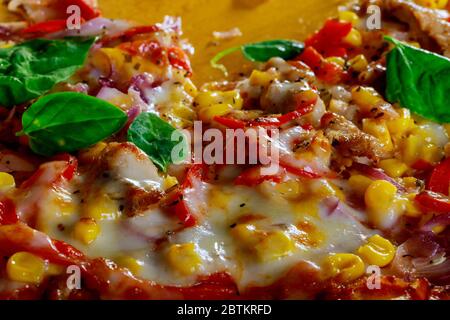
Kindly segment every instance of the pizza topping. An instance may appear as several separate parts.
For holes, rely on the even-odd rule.
[[[88,53],[95,39],[50,40],[36,39],[7,48],[0,48],[0,62],[2,66],[0,72],[4,89],[0,95],[0,104],[9,107],[28,101],[46,93],[53,88],[55,84],[66,80],[74,74],[84,63]]]
[[[395,48],[387,55],[387,86],[386,95],[388,100],[392,102],[399,102],[402,106],[407,108],[426,118],[439,122],[450,122],[450,115],[448,111],[448,99],[446,95],[450,84],[448,75],[450,71],[450,59],[421,49],[416,48],[387,36],[387,40],[395,44]]]
[[[68,93],[57,93],[45,96],[32,105],[24,114],[22,119],[23,129],[19,135],[26,134],[30,139],[30,147],[37,154],[49,156],[62,152],[73,152],[90,146],[112,135],[122,128],[126,121],[127,117],[125,113],[116,107],[104,101],[84,94],[66,92]],[[80,126],[84,127],[82,131],[77,130]]]

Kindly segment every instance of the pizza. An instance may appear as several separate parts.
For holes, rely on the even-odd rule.
[[[222,63],[240,54],[252,63],[252,70],[239,70],[220,81],[193,84],[190,57],[195,49],[183,38],[180,18],[169,17],[154,26],[104,18],[95,0],[10,0],[7,7],[22,19],[0,25],[0,299],[222,299],[450,299],[450,110],[450,18],[447,0],[364,0],[341,7],[337,16],[328,18],[322,28],[305,39],[278,39],[247,44],[218,53],[210,64],[228,74]]]

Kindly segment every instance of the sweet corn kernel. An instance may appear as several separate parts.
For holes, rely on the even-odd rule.
[[[129,256],[122,256],[120,257],[115,259],[115,261],[120,267],[128,269],[132,274],[137,275],[138,275],[142,268],[143,268],[144,264],[143,262],[133,257]]]
[[[81,220],[76,223],[74,228],[73,233],[74,238],[86,245],[88,245],[92,243],[92,242],[96,240],[100,233],[100,228],[94,219],[90,218],[82,218]]]
[[[432,230],[432,231],[434,234],[438,234],[442,232],[446,229],[447,226],[445,225],[437,225],[433,227]]]
[[[248,247],[252,247],[258,243],[264,236],[264,235],[261,231],[257,230],[255,226],[251,224],[238,224],[233,228],[231,232],[234,237],[241,243],[245,246]]]
[[[275,188],[284,198],[291,199],[296,199],[300,197],[304,192],[304,189],[299,181],[293,180],[290,180],[283,182],[276,185]]]
[[[50,276],[55,276],[60,275],[64,273],[66,269],[63,266],[51,263],[47,266],[46,274]]]
[[[351,11],[340,11],[338,14],[339,20],[344,22],[348,22],[352,23],[353,26],[357,25],[359,22],[359,18],[357,14]]]
[[[442,9],[446,8],[448,1],[449,0],[414,0],[416,3],[422,6],[425,6],[432,9]]]
[[[423,214],[421,209],[418,206],[416,201],[415,200],[416,194],[409,194],[405,196],[406,201],[405,202],[406,207],[405,214],[406,216],[411,217],[419,217]]]
[[[406,134],[410,131],[415,127],[414,120],[410,118],[396,118],[398,119],[388,120],[387,124],[389,131],[392,135],[400,136]]]
[[[211,205],[224,209],[228,209],[229,204],[231,200],[231,196],[228,194],[217,188],[212,188],[209,197]]]
[[[167,256],[168,260],[170,264],[175,270],[183,275],[190,275],[196,272],[199,268],[201,264],[201,259],[197,252],[194,243],[186,243],[184,244],[176,244],[171,246],[168,251]]]
[[[371,183],[367,189],[365,195],[365,200],[366,206],[370,209],[374,209],[378,211],[388,211],[388,209],[391,205],[397,193],[397,189],[394,185],[387,181],[383,180],[376,180]]]
[[[92,218],[96,221],[107,220],[114,220],[120,217],[120,212],[117,203],[106,195],[103,195],[91,200],[84,206],[84,216],[87,217]]]
[[[328,61],[334,63],[342,67],[344,67],[346,62],[343,58],[339,57],[329,57],[325,59]]]
[[[387,126],[386,121],[382,120],[370,119],[363,119],[363,131],[377,138],[381,143],[386,151],[393,151],[393,146],[392,140]]]
[[[388,265],[394,258],[396,250],[395,246],[388,240],[378,235],[374,235],[368,239],[368,242],[357,250],[358,255],[363,258],[364,261],[371,265],[375,265],[380,267],[384,267]]]
[[[14,281],[38,284],[41,282],[45,274],[46,268],[46,264],[44,260],[39,257],[27,252],[18,252],[11,256],[8,260],[6,268],[7,274],[10,279]]]
[[[348,35],[343,39],[344,42],[352,46],[356,47],[360,47],[362,44],[362,38],[361,34],[357,29],[353,28],[352,29]]]
[[[393,158],[394,159],[389,159],[381,160],[379,164],[379,167],[383,169],[388,175],[394,178],[397,178],[403,176],[409,168],[406,164],[397,159]]]
[[[373,181],[373,180],[367,177],[362,175],[356,174],[357,175],[353,175],[350,177],[348,182],[350,187],[356,194],[360,196],[364,196],[367,189]]]
[[[229,114],[233,109],[231,105],[227,104],[218,104],[214,105],[205,107],[199,109],[199,118],[201,121],[210,122],[217,116],[223,116]]]
[[[327,257],[324,264],[324,268],[327,275],[331,277],[336,278],[340,281],[345,282],[350,282],[355,280],[362,276],[365,272],[365,267],[364,263],[360,257],[354,254],[346,253],[340,253],[338,254],[333,254]]]
[[[243,105],[243,100],[238,90],[233,90],[224,92],[218,91],[212,91],[200,92],[196,97],[195,101],[199,108],[211,106],[221,104],[226,104],[230,105],[233,109],[238,110],[242,109]]]
[[[13,176],[9,174],[4,172],[0,172],[0,192],[5,192],[15,187],[15,180]]]
[[[401,152],[403,160],[406,164],[411,165],[415,162],[420,159],[420,153],[423,143],[422,139],[419,136],[415,135],[410,135],[410,136],[403,140],[402,145],[402,152]]]
[[[359,106],[361,107],[362,111],[366,112],[370,112],[371,109],[384,101],[380,95],[372,88],[359,86],[352,89],[352,98],[355,103]]]
[[[176,104],[172,109],[172,114],[176,117],[181,118],[181,119],[190,121],[194,120],[195,116],[195,111],[189,107],[183,104]]]
[[[251,85],[254,86],[261,86],[266,87],[270,85],[276,78],[276,76],[275,75],[270,73],[257,70],[253,70],[251,75],[250,76],[249,80]]]
[[[197,96],[198,92],[197,88],[193,82],[189,78],[185,78],[184,85],[184,89],[189,95],[193,97]]]
[[[437,164],[442,159],[443,155],[443,150],[434,144],[432,143],[428,143],[424,145],[423,146],[421,152],[421,159],[426,161],[432,164]]]
[[[266,262],[276,260],[283,257],[291,254],[295,250],[295,245],[291,238],[284,232],[280,231],[275,232],[271,233],[261,241],[255,245],[254,249],[258,257],[261,261]]]
[[[163,189],[166,191],[174,187],[179,183],[176,177],[174,177],[169,175],[164,179],[163,184]]]
[[[335,196],[344,201],[345,197],[345,196],[343,192],[337,187],[328,181],[323,179],[322,180],[318,180],[314,182],[311,186],[311,190],[314,194],[316,196],[323,198]]]
[[[367,69],[368,65],[368,62],[366,58],[363,54],[362,54],[355,56],[355,57],[348,61],[348,65],[354,70],[358,72],[361,72]]]

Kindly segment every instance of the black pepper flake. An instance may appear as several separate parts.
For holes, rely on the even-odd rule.
[[[230,225],[231,230],[232,229],[236,227],[237,225],[238,224],[234,223]]]
[[[65,226],[62,224],[58,224],[57,226],[58,230],[62,232],[63,231],[65,230]]]
[[[247,206],[245,205],[247,204],[244,203],[240,204],[240,206],[241,208]]]

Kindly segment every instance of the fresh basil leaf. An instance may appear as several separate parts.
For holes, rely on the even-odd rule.
[[[120,130],[124,125],[128,118],[125,112],[124,112],[117,107],[103,100],[80,93],[70,92],[63,92],[48,95],[41,98],[31,105],[23,115],[22,120],[23,130],[18,135],[25,134],[29,137],[31,150],[40,155],[49,156],[63,152],[73,152],[90,146],[110,136]]]
[[[185,141],[172,141],[172,134],[176,129],[153,113],[141,113],[132,123],[128,131],[128,140],[133,143],[147,154],[156,166],[164,172],[166,172],[168,165],[174,161],[179,159],[172,159],[172,151],[180,142],[185,143]],[[177,155],[182,159],[186,156],[184,154]],[[183,153],[186,149],[187,148],[182,148]]]
[[[402,107],[407,108],[416,113],[428,119],[443,123],[450,123],[450,59],[431,52],[416,48],[399,41],[391,37],[386,37],[385,39],[395,44],[395,48],[387,55],[387,79],[386,98],[392,103],[399,103]]]
[[[211,61],[212,67],[222,70],[227,75],[227,70],[223,65],[219,63],[224,57],[236,51],[241,50],[245,58],[254,62],[265,62],[274,57],[279,57],[288,60],[294,58],[303,52],[304,48],[304,44],[300,42],[289,40],[272,40],[255,43],[253,43],[227,49],[217,54]]]
[[[282,58],[286,60],[292,59],[298,56],[304,49],[304,44],[300,42],[293,41],[287,40],[274,40],[270,41],[266,41],[257,43],[249,44],[242,46],[242,51],[244,55],[248,60],[252,61],[265,62],[269,60],[274,57],[278,57]]]
[[[36,39],[19,44],[9,48],[4,48],[0,49],[0,105],[9,107],[29,101],[46,93],[53,88],[55,84],[67,80],[83,65],[89,51],[95,40],[94,38],[85,39],[73,38],[75,39],[57,40]]]

